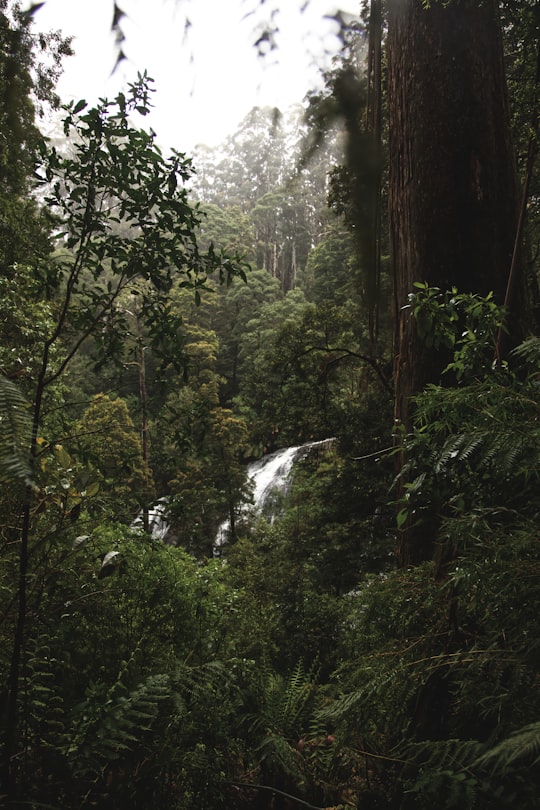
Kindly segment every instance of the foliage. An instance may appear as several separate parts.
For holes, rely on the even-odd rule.
[[[406,308],[410,309],[414,317],[419,337],[430,348],[437,350],[442,348],[452,351],[453,359],[442,373],[453,372],[458,381],[484,373],[494,358],[498,331],[504,324],[504,308],[494,302],[492,292],[483,297],[472,293],[459,293],[456,287],[443,293],[438,287],[431,287],[425,282],[414,282],[415,291],[409,295],[409,303]]]
[[[372,787],[381,787],[389,803],[405,791],[414,807],[430,807],[435,798],[445,808],[468,806],[491,808],[511,806],[516,801],[528,807],[538,789],[537,774],[519,761],[519,730],[535,713],[538,701],[534,682],[539,647],[531,641],[537,620],[525,605],[534,604],[538,578],[524,574],[538,568],[538,553],[527,526],[525,532],[504,529],[496,534],[486,526],[482,534],[477,530],[475,549],[458,558],[454,572],[441,583],[434,578],[431,565],[390,574],[386,579],[368,581],[355,598],[357,605],[345,644],[356,651],[356,662],[348,652],[345,663],[338,672],[338,683],[342,696],[329,710],[340,732],[365,752],[372,772]],[[516,767],[488,771],[487,765],[498,761],[498,741],[515,732]],[[501,747],[501,765],[504,752],[513,746]],[[535,739],[532,727],[528,740]]]
[[[302,107],[298,105],[284,112],[269,108],[253,108],[231,137],[214,149],[197,147],[194,157],[198,172],[193,181],[194,194],[203,202],[202,208],[211,215],[202,230],[216,236],[216,244],[237,246],[241,233],[242,253],[279,282],[282,293],[303,285],[303,275],[310,249],[324,237],[329,216],[326,205],[328,167],[341,152],[336,128],[327,133],[328,137],[309,150],[309,161],[305,159],[305,141],[310,138]]]
[[[59,99],[55,92],[56,82],[61,72],[61,60],[72,53],[69,39],[64,39],[59,32],[35,35],[32,29],[32,11],[23,10],[19,2],[8,0],[3,0],[0,9],[0,80],[3,90],[0,96],[0,128],[2,135],[0,150],[0,178],[4,192],[2,197],[19,194],[27,189],[37,150],[43,138],[36,123],[36,113],[44,107],[59,107]]]
[[[167,297],[177,273],[183,274],[182,286],[199,289],[205,286],[209,274],[216,272],[222,282],[243,271],[222,253],[214,251],[212,245],[204,255],[199,250],[196,239],[199,217],[188,201],[184,185],[191,173],[190,162],[176,151],[166,160],[154,142],[154,136],[129,125],[130,114],[147,114],[151,89],[148,79],[142,76],[130,89],[128,96],[120,94],[115,102],[103,101],[100,107],[85,112],[86,103],[71,104],[66,110],[64,132],[74,139],[75,157],[62,158],[54,148],[44,154],[41,178],[48,191],[46,203],[62,220],[61,236],[65,236],[65,247],[75,254],[60,254],[57,259],[57,274],[67,284],[60,324],[64,340],[73,335],[65,363],[91,333],[96,342],[98,358],[102,360],[118,347],[120,330],[125,329],[126,313],[115,306],[119,297],[126,289],[139,297],[139,307],[153,351],[173,362],[178,354],[174,341],[179,322],[172,317]],[[101,323],[107,326],[103,329],[95,328]],[[134,284],[142,279],[147,285]]]
[[[246,286],[234,282],[222,297],[216,319],[216,325],[221,336],[218,360],[218,368],[225,381],[221,387],[221,395],[226,402],[231,403],[248,384],[258,357],[283,319],[281,310],[287,310],[287,305],[277,306],[283,299],[278,280],[272,277],[265,270],[252,270],[249,274],[249,282]]]
[[[302,665],[298,665],[285,677],[263,668],[243,694],[245,710],[238,719],[251,751],[252,763],[251,778],[257,778],[256,788],[277,789],[277,793],[294,800],[301,797],[317,804],[340,801],[344,792],[340,780],[343,757],[336,739],[318,717],[318,708],[324,701],[324,694],[313,673],[305,672]],[[243,784],[250,785],[246,778]]]
[[[322,590],[318,585],[312,561],[303,561],[298,549],[294,550],[294,538],[289,540],[283,527],[263,524],[255,529],[249,539],[243,537],[226,551],[227,582],[234,587],[234,619],[230,631],[233,637],[239,636],[233,648],[235,654],[255,658],[280,672],[288,671],[300,661],[306,669],[318,667],[324,677],[333,669],[335,646],[343,613],[342,606],[334,594]]]
[[[386,384],[385,374],[379,359],[370,355],[364,334],[358,335],[357,310],[349,305],[341,307],[327,303],[317,306],[305,305],[287,313],[280,330],[269,341],[265,341],[260,356],[256,355],[253,370],[242,394],[242,400],[273,435],[257,436],[266,448],[272,448],[277,439],[280,445],[301,443],[316,438],[324,438],[339,432],[366,392],[370,389],[375,372],[376,378]]]
[[[16,385],[4,376],[0,376],[0,447],[2,447],[2,454],[0,458],[0,478],[4,481],[12,480],[22,482],[27,485],[32,485],[32,471],[28,461],[26,449],[30,430],[29,405]]]
[[[297,466],[288,500],[284,523],[288,538],[288,550],[284,549],[280,553],[290,554],[305,566],[304,576],[316,592],[342,595],[355,588],[362,576],[369,570],[382,571],[394,564],[394,550],[395,540],[392,517],[387,507],[388,487],[392,477],[392,461],[382,444],[383,436],[377,435],[376,417],[371,413],[370,426],[373,434],[354,444],[354,451],[363,454],[352,458],[344,452],[344,442],[337,440],[334,449],[320,452],[313,451]],[[379,457],[377,450],[383,450]]]
[[[0,365],[3,373],[7,378],[16,381],[22,392],[31,398],[34,392],[35,381],[39,373],[40,359],[36,346],[45,342],[54,325],[54,308],[47,296],[42,279],[36,276],[34,268],[21,263],[0,279],[0,304],[2,345],[0,349]],[[52,350],[50,358],[51,369],[56,369],[58,353]]]
[[[207,248],[211,244],[221,247],[230,254],[242,255],[249,262],[253,261],[255,252],[255,237],[252,225],[248,217],[239,206],[229,206],[222,208],[212,203],[201,203],[200,210],[204,217],[201,223],[199,242]]]
[[[65,107],[64,132],[73,138],[73,155],[64,157],[54,148],[40,143],[41,163],[36,172],[44,191],[43,200],[58,227],[56,238],[61,247],[45,269],[41,288],[51,299],[43,344],[36,349],[35,374],[29,385],[32,400],[31,431],[26,455],[34,471],[40,473],[35,490],[27,486],[21,509],[8,533],[17,543],[9,564],[18,558],[18,589],[14,596],[17,609],[8,646],[10,658],[2,767],[11,799],[21,789],[27,754],[18,762],[14,756],[23,735],[23,706],[20,696],[25,690],[24,650],[31,623],[30,584],[35,578],[39,590],[56,542],[81,515],[91,476],[76,466],[63,446],[42,436],[44,407],[54,404],[49,395],[85,342],[92,337],[97,361],[101,362],[122,352],[128,314],[121,304],[126,293],[138,296],[141,322],[154,353],[180,368],[182,364],[178,338],[179,319],[171,314],[168,293],[179,274],[181,286],[195,290],[196,298],[213,271],[225,282],[235,275],[243,276],[242,267],[211,246],[205,254],[199,250],[196,234],[199,218],[188,202],[184,184],[190,173],[189,161],[175,151],[166,160],[154,142],[154,135],[132,127],[130,116],[149,112],[150,86],[146,76],[130,87],[127,96],[121,93],[113,103],[103,99],[97,108],[88,110],[84,101]],[[28,326],[24,318],[12,331]],[[146,487],[149,479],[143,470]]]
[[[302,165],[303,124],[269,110],[253,110],[223,149],[203,152],[199,178],[181,152],[166,157],[132,119],[148,110],[151,83],[143,76],[125,94],[90,111],[82,101],[65,109],[70,151],[42,146],[40,202],[24,197],[25,176],[40,138],[12,142],[12,190],[0,203],[1,441],[0,703],[7,732],[16,709],[16,735],[1,740],[12,778],[10,806],[171,808],[179,810],[296,805],[443,810],[536,807],[539,787],[538,472],[538,337],[523,342],[503,367],[492,367],[494,336],[504,314],[491,298],[416,285],[407,302],[419,335],[431,349],[447,353],[446,388],[431,385],[415,399],[413,424],[398,448],[406,462],[398,482],[398,531],[414,521],[428,533],[435,558],[413,568],[395,570],[392,551],[397,537],[387,494],[393,472],[388,360],[372,339],[365,303],[367,283],[353,255],[360,213],[369,220],[382,164],[357,117],[364,103],[363,86],[336,73],[350,132],[357,133],[356,181],[343,168],[333,172],[333,202],[354,228],[351,236],[323,210],[329,159],[340,160],[337,139],[312,144],[312,172]],[[299,463],[281,519],[273,524],[238,517],[248,499],[244,461],[274,447],[335,435],[335,443]],[[140,502],[147,502],[153,475],[167,502],[173,548],[127,527]],[[523,28],[507,16],[512,3],[503,3],[508,34],[528,48],[510,62],[514,76],[531,79],[532,4]],[[136,427],[142,408],[140,388],[142,363],[147,374],[151,469],[146,468]],[[231,519],[231,541],[224,559],[211,559],[216,528],[224,517]],[[11,110],[20,123],[32,121],[24,90]],[[244,265],[221,250],[233,249],[258,265],[244,277]],[[24,57],[17,68],[25,87],[30,75]],[[517,110],[522,141],[527,111]],[[188,183],[204,204],[189,202]],[[55,231],[57,251],[51,255],[50,227]],[[12,132],[3,116],[0,132]]]
[[[204,762],[209,776],[219,756],[214,747],[226,748],[219,725],[228,711],[233,692],[226,669],[214,660],[218,636],[213,620],[201,621],[201,592],[205,588],[207,608],[218,593],[216,572],[202,572],[194,560],[180,550],[152,543],[117,524],[81,537],[65,534],[51,546],[41,570],[41,592],[32,596],[33,620],[28,629],[28,655],[24,667],[29,690],[25,718],[25,755],[20,764],[27,799],[68,807],[97,802],[110,807],[132,801],[133,806],[206,807],[211,793],[223,794],[221,768],[215,770],[211,785],[198,782]],[[3,617],[2,640],[9,638],[12,609]],[[2,644],[2,671],[5,667],[6,645]]]
[[[342,230],[337,228],[329,233],[324,240],[310,252],[306,266],[306,284],[310,298],[317,304],[331,303],[343,306],[354,294],[354,269],[355,259],[351,236]]]
[[[199,556],[211,556],[218,526],[226,516],[233,516],[233,509],[242,492],[245,482],[245,470],[240,461],[247,442],[247,427],[244,419],[229,409],[220,406],[219,394],[221,378],[216,369],[218,349],[218,342],[215,332],[193,324],[186,326],[186,349],[188,384],[168,395],[163,409],[160,436],[155,437],[154,444],[162,444],[161,476],[170,497],[168,511],[172,535],[176,542]]]
[[[510,358],[514,371],[504,367],[489,373],[493,335],[500,322],[500,310],[488,297],[446,295],[443,307],[438,290],[422,290],[426,298],[413,296],[411,301],[419,327],[434,342],[454,346],[454,360],[447,366],[458,378],[471,380],[467,387],[449,388],[428,386],[424,393],[415,399],[415,425],[412,433],[404,437],[402,447],[407,460],[399,476],[404,488],[398,520],[400,527],[408,520],[433,525],[433,518],[469,516],[475,513],[481,521],[487,515],[496,522],[513,521],[523,508],[533,508],[537,501],[535,487],[538,471],[537,393],[536,389],[537,339],[530,339],[517,348]],[[464,324],[459,322],[460,314],[464,319]],[[456,541],[449,538],[450,547]]]
[[[407,462],[403,470],[405,486],[398,523],[406,516],[433,533],[434,560],[421,565],[370,578],[350,596],[352,608],[348,626],[342,637],[342,665],[335,674],[338,699],[323,716],[336,722],[338,731],[365,753],[367,778],[363,790],[385,806],[428,808],[436,801],[444,808],[534,806],[538,789],[538,767],[531,766],[538,739],[534,717],[538,709],[536,678],[538,663],[537,625],[538,555],[535,527],[538,514],[537,367],[539,342],[534,337],[514,352],[509,364],[516,370],[495,369],[459,388],[429,387],[415,399],[415,427],[405,442]],[[485,349],[490,347],[487,331],[480,340]],[[478,308],[490,314],[491,299]]]
[[[93,469],[102,494],[108,493],[108,501],[107,512],[116,519],[129,523],[135,516],[138,510],[155,498],[152,479],[143,459],[140,434],[136,431],[125,402],[120,399],[112,399],[102,393],[95,396],[74,427],[76,432],[73,444],[77,449],[79,457],[83,459],[85,467]]]

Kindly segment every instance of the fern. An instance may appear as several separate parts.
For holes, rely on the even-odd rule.
[[[404,677],[404,667],[400,665],[396,667],[388,667],[381,672],[377,670],[363,673],[366,677],[363,685],[359,689],[338,698],[328,707],[323,708],[318,716],[321,720],[325,719],[329,722],[337,722],[351,720],[356,723],[359,717],[369,716],[370,706],[383,698],[387,701],[391,694],[398,687],[400,694],[395,703],[405,705],[407,698],[416,691],[417,686],[413,679]],[[403,686],[409,694],[405,695],[401,690]],[[397,715],[392,715],[393,722]]]
[[[508,510],[531,514],[540,507],[537,482],[540,475],[540,433],[538,389],[532,376],[524,381],[505,372],[461,388],[445,389],[431,385],[415,399],[415,424],[413,432],[403,441],[407,460],[398,479],[403,493],[399,503],[399,513],[404,517],[413,517],[416,523],[424,520],[431,526],[436,515],[437,520],[479,510],[489,510],[503,505]],[[497,520],[504,518],[499,510]]]
[[[174,687],[176,698],[184,701],[188,705],[208,703],[209,697],[218,695],[222,692],[224,684],[228,683],[230,674],[222,661],[210,661],[198,666],[190,666],[185,663],[179,664],[171,680]]]
[[[262,668],[257,679],[244,695],[244,699],[249,708],[240,718],[239,727],[247,736],[248,744],[256,755],[256,763],[270,783],[283,776],[293,780],[295,785],[305,787],[308,776],[308,762],[301,752],[303,744],[309,737],[309,730],[312,726],[316,696],[316,685],[312,673],[306,673],[300,662],[288,677],[277,674],[267,667]]]
[[[399,750],[399,757],[406,761],[405,774],[413,772],[414,776],[408,776],[404,781],[405,792],[419,797],[423,803],[430,800],[433,804],[437,803],[448,809],[453,808],[460,810],[465,807],[470,808],[476,806],[477,794],[483,790],[485,785],[471,769],[471,762],[481,748],[481,744],[477,740],[447,739],[443,740],[427,740],[415,743],[409,743]]]
[[[55,668],[56,662],[53,651],[52,640],[47,634],[42,634],[28,640],[21,681],[22,719],[20,730],[20,737],[26,756],[21,758],[21,777],[27,786],[28,795],[35,794],[43,794],[43,785],[39,784],[38,774],[54,772],[58,762],[62,757],[61,751],[66,732],[65,706],[63,696],[57,685]]]
[[[432,771],[445,771],[460,772],[469,769],[473,760],[477,757],[482,746],[477,740],[465,740],[452,738],[443,740],[426,740],[406,744],[399,752],[400,757],[409,763],[413,762],[418,767]]]
[[[296,781],[300,783],[304,781],[304,775],[302,767],[300,753],[280,734],[275,732],[269,731],[264,736],[256,749],[260,765],[266,773],[278,774],[282,773],[291,777]]]
[[[123,752],[130,751],[142,743],[143,735],[149,730],[156,719],[161,702],[170,697],[171,692],[169,675],[150,675],[144,682],[127,694],[106,701],[96,707],[94,694],[90,695],[84,703],[78,707],[74,720],[75,732],[70,740],[66,753],[67,757],[73,764],[73,770],[76,775],[93,774],[98,776],[111,761],[116,760]]]
[[[416,773],[405,782],[406,792],[421,797],[424,802],[430,798],[435,802],[444,796],[444,808],[474,807],[480,796],[486,800],[498,795],[500,806],[513,806],[512,795],[512,786],[516,784],[516,769],[521,769],[526,783],[531,775],[530,768],[540,764],[540,722],[535,722],[520,729],[485,753],[478,755],[483,745],[475,740],[450,739],[438,741],[429,740],[407,745],[400,752],[408,762],[408,771],[413,763]],[[509,789],[505,787],[504,776],[510,776]],[[489,777],[483,774],[487,768]]]
[[[309,719],[315,690],[315,686],[312,675],[304,672],[303,666],[300,662],[288,678],[267,669],[262,670],[255,698],[257,705],[257,712],[244,716],[244,720],[253,732],[271,729],[280,733],[287,738],[297,740],[304,730]]]
[[[533,722],[514,732],[508,737],[479,757],[474,760],[472,767],[480,768],[487,767],[493,772],[506,772],[517,767],[528,767],[540,764],[540,722]]]
[[[514,349],[512,353],[512,357],[525,364],[530,369],[533,374],[536,374],[540,368],[540,337],[534,336],[527,339],[519,346]]]
[[[0,480],[17,480],[22,482],[26,485],[32,485],[32,470],[29,461],[30,431],[31,427],[28,409],[28,403],[15,384],[4,376],[0,376]]]

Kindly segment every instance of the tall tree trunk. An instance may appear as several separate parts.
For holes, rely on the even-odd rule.
[[[502,40],[496,0],[460,0],[445,4],[434,0],[426,10],[420,0],[388,0],[389,215],[394,281],[395,418],[408,426],[410,421],[410,398],[429,382],[438,382],[447,359],[428,349],[419,341],[409,310],[405,309],[414,281],[424,281],[443,290],[456,286],[460,292],[494,293],[496,302],[503,303],[516,230],[518,206],[518,185],[510,128],[503,60]],[[430,558],[432,537],[405,530],[400,552],[402,565]],[[517,312],[524,305],[523,283],[515,302]]]

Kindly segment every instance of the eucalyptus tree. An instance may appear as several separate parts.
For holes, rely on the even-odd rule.
[[[195,149],[194,159],[201,172],[201,184],[195,177],[193,185],[195,194],[200,193],[202,199],[220,206],[238,206],[245,212],[249,211],[258,199],[282,183],[288,170],[288,156],[282,114],[280,110],[268,107],[253,107],[239,124],[236,130],[220,146],[213,150],[203,147]]]
[[[260,268],[249,271],[247,284],[234,283],[222,293],[215,317],[215,325],[220,337],[220,350],[218,360],[218,370],[226,382],[222,385],[221,396],[224,401],[230,404],[243,389],[249,377],[252,362],[255,355],[244,350],[246,338],[250,332],[249,323],[253,322],[260,325],[264,305],[271,305],[283,297],[278,280]],[[261,340],[256,347],[260,348]]]
[[[212,204],[206,230],[217,220],[219,210],[234,212],[239,224],[242,214],[249,219],[254,239],[247,244],[249,260],[255,246],[255,264],[280,280],[284,293],[301,283],[308,253],[323,237],[331,215],[326,204],[329,170],[339,151],[339,138],[335,127],[315,146],[310,143],[310,125],[305,119],[305,111],[302,105],[296,105],[284,111],[254,107],[232,135],[217,148],[198,147],[195,153],[196,175],[193,181],[193,192],[204,205]]]
[[[395,419],[408,424],[411,396],[430,382],[437,382],[448,358],[421,341],[408,303],[416,281],[446,290],[456,287],[461,291],[486,295],[492,290],[497,303],[503,304],[513,255],[518,217],[518,186],[506,92],[501,31],[496,0],[480,2],[425,3],[420,0],[388,0],[388,12],[389,217],[394,286]],[[400,556],[404,563],[418,561],[431,554],[430,529],[424,538],[405,535]],[[522,319],[526,297],[524,278],[521,274],[515,290],[510,327],[515,339],[525,327]]]
[[[211,244],[232,253],[241,254],[247,262],[253,262],[255,255],[255,235],[252,224],[248,216],[242,211],[240,207],[227,205],[223,207],[209,203],[200,203],[200,210],[203,215],[201,222],[199,241],[202,247],[207,247]]]

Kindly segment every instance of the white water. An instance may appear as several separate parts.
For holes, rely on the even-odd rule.
[[[299,446],[285,448],[264,456],[260,459],[247,466],[247,477],[253,488],[253,507],[256,512],[265,516],[269,522],[273,523],[279,512],[279,506],[288,492],[291,482],[291,474],[294,464],[308,455],[314,447],[331,444],[335,439],[328,439],[320,441],[307,443]],[[216,537],[215,546],[218,552],[220,547],[227,543],[230,524],[227,519],[220,525]]]
[[[294,464],[306,457],[314,448],[329,445],[335,441],[331,438],[320,441],[307,443],[299,446],[285,448],[264,456],[247,466],[247,477],[252,486],[253,506],[244,507],[242,511],[247,515],[252,510],[262,515],[272,524],[279,514],[280,507],[290,488],[292,471]],[[149,509],[149,530],[153,539],[165,540],[169,531],[166,513],[168,498],[162,498]],[[224,520],[217,531],[214,547],[218,555],[220,547],[227,543],[230,525],[229,520]],[[141,529],[143,521],[141,514],[132,522],[132,528]]]
[[[159,498],[161,499],[148,510],[148,526],[151,537],[155,540],[165,540],[169,531],[169,526],[166,517],[166,513],[168,498]],[[141,512],[131,524],[131,528],[139,530],[143,529],[143,516]]]

